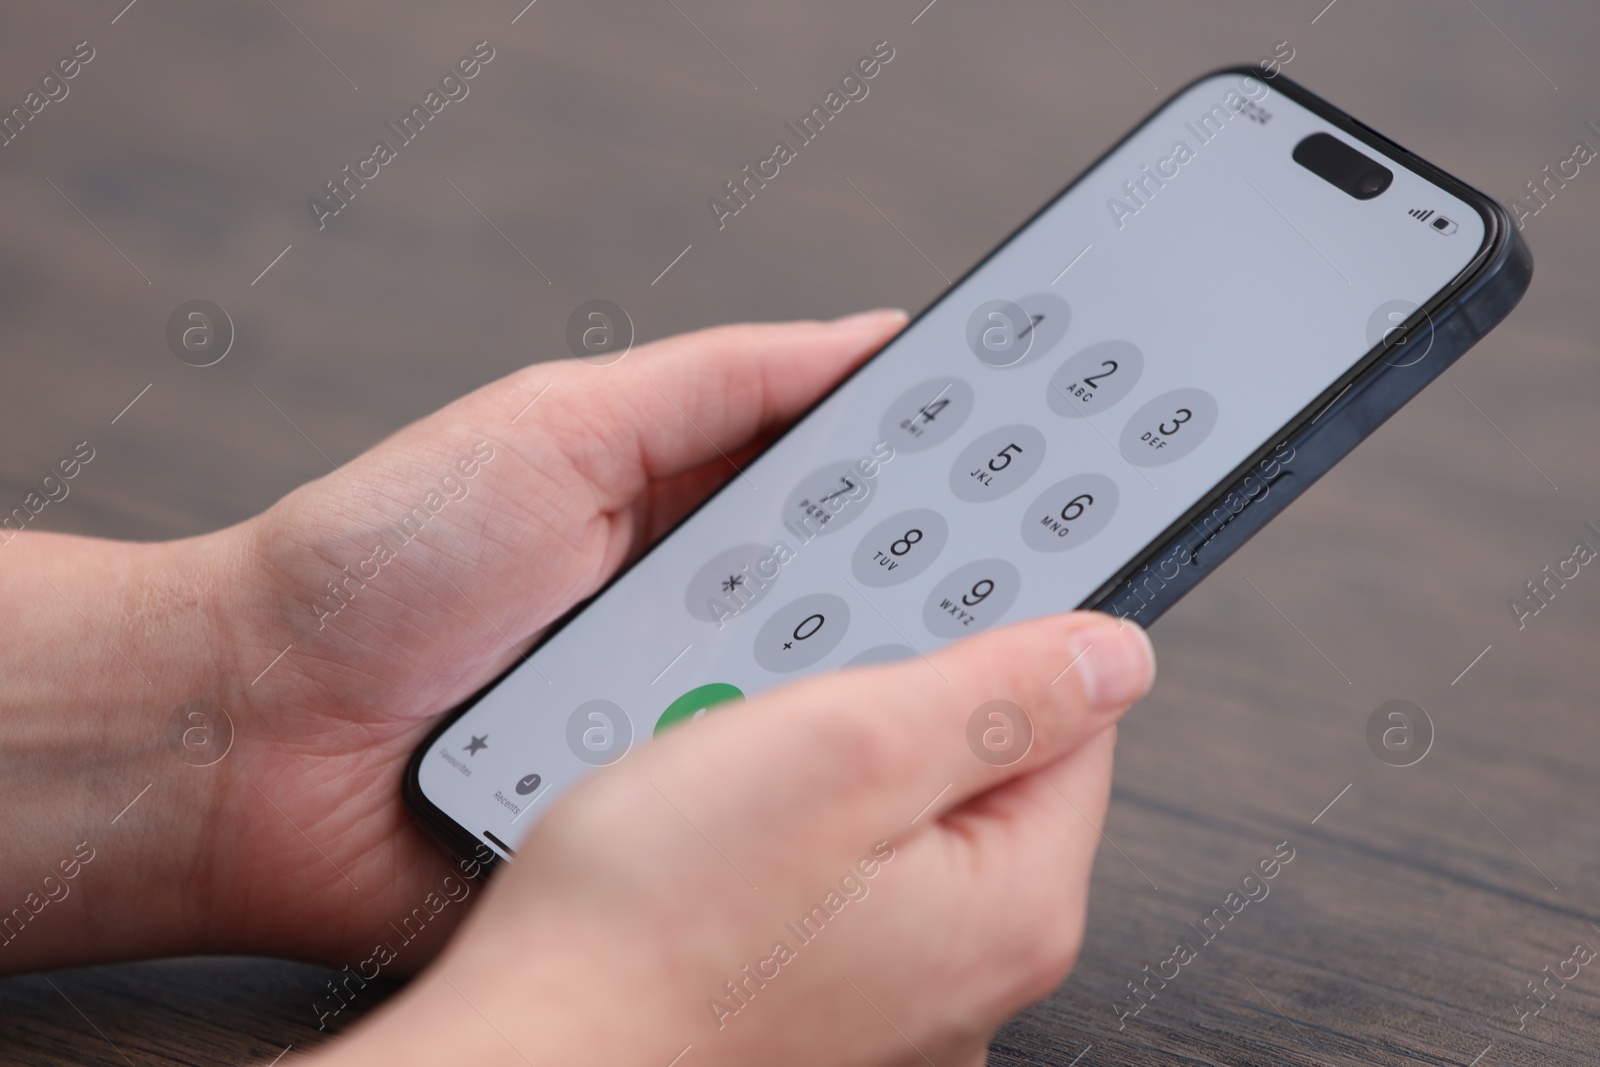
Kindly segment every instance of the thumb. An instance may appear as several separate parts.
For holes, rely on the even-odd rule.
[[[975,796],[1061,759],[1114,722],[1153,682],[1154,656],[1148,638],[1139,627],[1100,613],[1078,612],[1031,621],[975,636],[920,660],[848,671],[789,686],[675,731],[651,749],[651,779],[685,808],[715,841],[813,843],[824,854],[881,839],[896,839],[930,824]],[[739,797],[739,804],[717,803],[717,797]],[[840,826],[852,828],[841,841]]]
[[[906,312],[886,308],[826,322],[729,325],[686,334],[647,344],[616,365],[595,368],[576,361],[537,365],[486,388],[464,402],[494,409],[482,412],[484,423],[503,426],[548,385],[550,392],[538,418],[521,419],[505,433],[512,447],[553,447],[587,478],[604,510],[626,506],[647,482],[663,480],[722,460],[767,433],[789,425],[844,376],[906,325]]]

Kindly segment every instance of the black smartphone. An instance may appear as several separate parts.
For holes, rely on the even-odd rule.
[[[1105,609],[1147,625],[1507,314],[1529,286],[1532,259],[1502,207],[1281,76],[1239,67],[1207,75],[1175,94],[638,561],[562,620],[523,660],[451,714],[411,759],[404,794],[418,818],[457,851],[508,857],[555,796],[664,730],[812,672],[911,658],[995,625],[1080,607]]]

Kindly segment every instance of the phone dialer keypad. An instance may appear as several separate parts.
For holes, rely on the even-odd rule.
[[[1096,473],[1083,473],[1065,479],[1047,488],[1034,500],[1023,514],[1021,532],[1024,543],[1038,551],[1052,553],[1066,551],[1085,544],[1106,527],[1116,512],[1120,494],[1115,482],[1107,476]]]
[[[943,551],[948,539],[948,523],[939,513],[929,509],[919,508],[901,512],[876,525],[859,543],[852,557],[852,571],[857,581],[869,587],[888,587],[911,580],[929,567]]]
[[[1021,586],[1021,576],[1017,568],[1006,560],[995,558],[980,560],[961,566],[936,583],[924,604],[923,619],[925,627],[935,636],[948,639],[957,639],[988,628],[1004,616],[1017,599]]]
[[[759,666],[774,673],[791,673],[814,665],[835,649],[844,638],[850,625],[851,611],[845,600],[831,593],[814,593],[799,598],[778,609],[758,631],[754,646],[754,658]]]
[[[852,522],[864,511],[877,493],[872,480],[864,475],[857,464],[848,460],[841,460],[817,470],[802,480],[790,494],[784,506],[782,521],[802,542],[818,535],[833,533]]]
[[[947,376],[927,380],[905,391],[888,408],[880,420],[879,435],[900,453],[915,453],[932,449],[954,435],[971,416],[976,396],[971,385],[962,379]]]
[[[1074,354],[1050,378],[1046,399],[1052,412],[1067,418],[1091,417],[1114,406],[1130,394],[1142,375],[1145,362],[1142,351],[1129,341],[1111,340],[1091,345]]]
[[[998,428],[982,435],[961,451],[950,470],[949,487],[955,497],[966,502],[979,503],[1000,499],[1022,486],[1039,470],[1046,453],[1046,439],[1040,431],[1027,425],[1018,424]]]
[[[1194,452],[1214,430],[1218,416],[1218,403],[1209,392],[1196,388],[1183,388],[1164,393],[1145,403],[1129,418],[1120,435],[1119,450],[1130,463],[1142,467],[1155,467],[1175,462]]]

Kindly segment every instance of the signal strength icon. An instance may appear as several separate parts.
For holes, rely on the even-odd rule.
[[[1412,217],[1420,221],[1426,221],[1435,214],[1434,209],[1427,209],[1416,208],[1408,210],[1408,214]]]

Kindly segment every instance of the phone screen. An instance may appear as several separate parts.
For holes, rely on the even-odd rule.
[[[1484,247],[1487,226],[1478,209],[1263,82],[1233,71],[1202,80],[1167,104],[555,634],[432,742],[417,768],[423,795],[469,833],[508,855],[559,793],[670,727],[703,714],[739,714],[737,702],[809,673],[923,656],[952,641],[1005,623],[1076,608],[1299,417],[1413,311],[1449,285]],[[1323,133],[1393,172],[1384,190],[1354,196],[1295,160],[1298,145]]]

